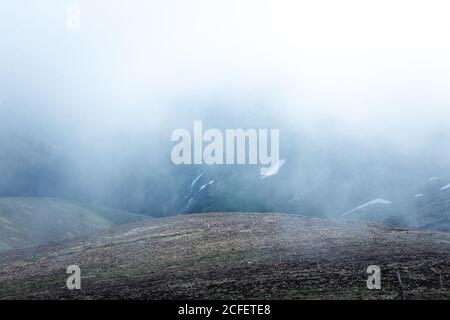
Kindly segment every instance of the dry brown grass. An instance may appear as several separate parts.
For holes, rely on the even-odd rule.
[[[29,250],[7,252],[0,255],[0,298],[67,299],[244,299],[399,299],[399,291],[395,273],[399,269],[403,279],[405,298],[410,299],[447,299],[450,295],[450,234],[390,229],[384,226],[370,225],[353,221],[335,221],[280,214],[237,214],[215,213],[211,214],[188,215],[148,221],[132,225],[91,238],[65,242]],[[70,291],[65,288],[67,265],[78,264],[82,271],[82,291]],[[372,291],[366,289],[366,267],[375,264],[382,268],[382,290]],[[441,272],[445,288],[440,290],[437,272]]]

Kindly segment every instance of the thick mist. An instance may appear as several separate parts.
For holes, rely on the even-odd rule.
[[[440,177],[439,186],[449,183],[450,93],[450,22],[446,14],[450,7],[443,1],[396,1],[343,1],[338,4],[333,1],[237,1],[86,1],[30,1],[2,4],[0,11],[1,60],[0,79],[0,195],[26,195],[63,198],[90,202],[154,216],[210,211],[271,211],[335,217],[374,199],[389,200],[399,214],[408,215],[414,196],[428,186],[430,177]],[[172,131],[181,127],[192,131],[194,120],[202,120],[206,128],[275,128],[280,129],[281,158],[287,160],[277,175],[261,180],[257,166],[175,166],[170,159]],[[81,30],[71,30],[66,27],[67,5],[78,5],[81,11]]]

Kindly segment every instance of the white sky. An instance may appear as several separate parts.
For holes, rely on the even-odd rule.
[[[384,0],[375,1],[347,0],[338,1],[328,0],[301,1],[289,0],[144,0],[78,0],[57,2],[50,0],[20,0],[2,4],[0,11],[0,37],[2,41],[0,58],[4,64],[0,76],[1,94],[9,99],[13,92],[34,100],[43,100],[47,106],[58,105],[58,112],[72,112],[82,118],[88,112],[116,112],[121,122],[125,116],[143,119],[142,115],[158,113],[162,120],[169,99],[186,96],[201,100],[224,90],[255,96],[272,94],[280,97],[279,114],[288,121],[309,117],[329,117],[356,129],[377,132],[375,122],[388,121],[393,126],[400,124],[411,131],[445,125],[445,117],[449,116],[450,84],[450,2],[433,0],[422,1]],[[81,10],[81,31],[69,31],[65,25],[67,5],[79,5]]]

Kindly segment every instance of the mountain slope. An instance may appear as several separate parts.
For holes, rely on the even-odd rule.
[[[74,202],[48,198],[26,197],[0,197],[0,251],[29,247],[47,243],[91,234],[99,230],[104,230],[116,225],[142,220],[143,216],[133,214],[117,210]]]
[[[396,299],[400,298],[396,270],[401,273],[406,298],[450,298],[450,234],[444,233],[400,230],[358,221],[346,220],[335,221],[282,214],[216,213],[177,216],[140,222],[92,238],[67,241],[31,250],[17,250],[0,254],[0,299],[23,298],[43,299],[47,298],[106,299],[124,298],[129,299],[237,299],[241,298],[264,299],[330,298],[335,299]],[[382,271],[382,290],[374,291],[366,289],[366,268],[371,265],[379,265]],[[69,291],[66,287],[66,267],[80,265],[82,276],[81,290]],[[439,272],[445,288],[440,290]]]

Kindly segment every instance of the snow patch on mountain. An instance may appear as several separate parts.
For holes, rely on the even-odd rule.
[[[389,201],[382,199],[376,199],[369,202],[355,208],[347,212],[342,215],[343,217],[349,215],[349,214],[354,212],[365,208],[370,206],[378,204],[386,205],[390,205],[393,204]]]
[[[191,188],[196,184],[198,180],[202,177],[203,173],[201,173],[192,181],[191,186]]]
[[[201,191],[202,190],[208,186],[209,185],[213,184],[215,181],[216,180],[212,180],[210,181],[206,184],[201,186],[199,190]]]
[[[263,179],[277,174],[280,168],[284,165],[286,161],[283,159],[282,159],[275,165],[270,168],[265,174],[260,177],[260,179]]]

